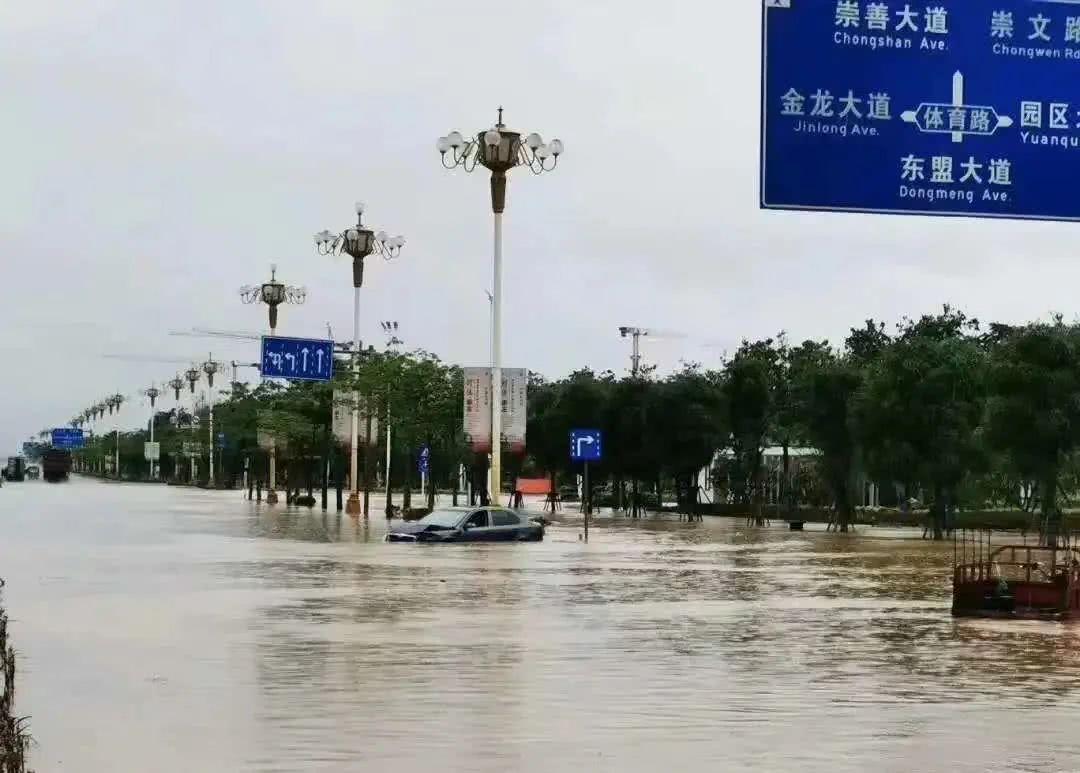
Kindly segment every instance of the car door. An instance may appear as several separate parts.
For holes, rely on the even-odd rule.
[[[523,524],[521,517],[516,513],[510,510],[502,508],[492,508],[490,512],[492,539],[506,541],[516,540],[520,537]]]
[[[486,541],[491,539],[490,515],[487,508],[480,508],[470,513],[463,522],[462,535],[461,539],[468,541]]]

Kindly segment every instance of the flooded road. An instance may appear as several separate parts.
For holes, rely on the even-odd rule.
[[[623,773],[662,771],[1080,771],[1080,625],[954,621],[948,614],[951,547],[926,544],[901,531],[869,530],[855,537],[749,528],[726,518],[702,523],[601,521],[583,546],[574,525],[552,527],[543,544],[468,546],[385,545],[381,518],[363,529],[345,517],[255,507],[232,494],[75,480],[69,485],[9,484],[0,489],[0,571],[15,644],[22,651],[19,712],[32,715],[37,772],[183,771],[609,771]]]

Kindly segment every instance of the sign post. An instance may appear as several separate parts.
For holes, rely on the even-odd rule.
[[[418,471],[421,476],[421,497],[426,499],[426,492],[427,480],[430,463],[430,456],[431,452],[429,447],[425,445],[421,450],[418,459]]]
[[[595,429],[573,429],[570,434],[570,458],[572,462],[579,461],[583,463],[583,493],[582,500],[584,515],[584,540],[588,542],[589,530],[589,524],[592,506],[592,501],[589,477],[589,461],[602,461],[602,431]]]
[[[996,0],[992,3],[945,1],[918,3],[853,0],[763,0],[760,206],[777,209],[1080,221],[1080,199],[1072,182],[1080,175],[1080,100],[1074,87],[1080,60],[1080,14],[1073,0]]]

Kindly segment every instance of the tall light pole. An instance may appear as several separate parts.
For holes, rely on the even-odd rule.
[[[358,201],[354,207],[358,222],[338,234],[325,230],[314,235],[314,241],[317,252],[322,255],[346,254],[352,257],[352,280],[354,289],[352,363],[355,381],[359,370],[360,338],[360,292],[363,282],[364,259],[369,255],[378,254],[388,261],[397,257],[404,243],[404,236],[389,237],[384,231],[373,232],[362,224],[364,204]],[[362,509],[359,493],[359,474],[358,458],[359,436],[359,392],[354,390],[352,395],[350,469],[350,492],[346,506],[346,512],[357,516]]]
[[[195,395],[196,391],[196,386],[200,378],[200,368],[193,364],[184,374],[189,386],[192,406],[191,413],[191,436],[192,450],[190,458],[191,483],[193,486],[197,483],[196,450],[197,437],[196,430],[198,420],[197,415],[197,408]]]
[[[109,408],[109,414],[112,415],[115,408],[116,413],[115,440],[115,450],[114,473],[117,480],[121,480],[120,469],[119,428],[120,428],[119,413],[120,407],[125,398],[119,394],[115,394],[106,399],[106,403]]]
[[[391,410],[390,399],[388,393],[386,404],[385,436],[386,440],[384,473],[385,479],[385,513],[387,517],[392,516],[391,465]],[[387,338],[386,348],[389,353],[396,347],[404,342],[397,336],[399,325],[397,321],[384,321],[380,323]]]
[[[167,382],[167,386],[173,390],[176,404],[175,411],[175,426],[179,431],[179,423],[181,406],[180,403],[180,396],[184,383],[183,377],[178,373],[172,379]],[[178,449],[174,457],[174,480],[179,483],[180,457],[180,452]]]
[[[209,471],[208,484],[210,488],[215,488],[215,468],[214,451],[216,439],[214,432],[214,395],[213,386],[214,376],[220,369],[220,364],[212,359],[212,353],[202,365],[202,370],[206,374],[208,382],[209,418],[209,437],[210,441],[209,458]]]
[[[156,388],[153,384],[150,388],[146,389],[144,393],[150,401],[150,412],[149,443],[154,444],[155,420],[155,405],[157,397],[161,394],[160,390]],[[156,479],[155,470],[156,467],[154,459],[150,459],[150,479]]]
[[[271,265],[271,280],[256,286],[247,286],[240,289],[241,300],[246,304],[265,303],[268,308],[270,335],[276,335],[278,317],[278,308],[282,303],[301,304],[306,301],[306,289],[301,287],[287,286],[276,280],[276,265]],[[276,491],[276,439],[274,439],[270,448],[268,489],[266,501],[269,506],[278,503]]]
[[[489,301],[489,367],[494,368],[495,362],[494,338],[495,334],[494,297],[493,293],[485,288],[484,292]]]
[[[499,504],[501,484],[502,405],[501,340],[502,220],[506,198],[506,172],[517,166],[525,166],[537,175],[554,169],[564,149],[563,142],[557,138],[546,144],[538,133],[531,133],[522,142],[521,133],[508,130],[502,120],[503,109],[499,107],[497,125],[467,140],[456,130],[438,139],[437,146],[444,168],[451,169],[461,167],[470,173],[480,165],[490,170],[491,199],[494,216],[493,301],[493,337],[494,363],[492,369],[492,483],[491,504]]]
[[[105,476],[105,456],[106,452],[104,448],[105,434],[107,430],[103,425],[102,430],[101,442],[98,447],[100,448],[102,453],[99,465],[99,471],[104,478]],[[92,406],[95,416],[95,422],[102,421],[106,413],[107,405],[103,400]]]

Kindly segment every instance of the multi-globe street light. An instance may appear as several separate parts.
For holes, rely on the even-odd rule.
[[[352,257],[352,280],[354,289],[352,363],[354,379],[359,369],[360,341],[360,290],[363,284],[364,258],[376,254],[388,261],[398,257],[405,241],[403,236],[389,237],[385,231],[374,232],[363,225],[364,204],[358,201],[354,207],[357,217],[357,223],[336,234],[327,230],[315,234],[314,241],[317,252],[321,255],[337,255],[346,254]],[[358,458],[359,436],[359,392],[353,391],[351,412],[350,492],[346,505],[346,512],[355,515],[362,511],[359,493],[359,469]]]
[[[105,399],[105,403],[108,407],[110,416],[116,410],[115,443],[115,450],[114,471],[115,477],[119,480],[121,476],[120,471],[119,424],[119,412],[121,404],[125,401],[124,396],[117,393]]]
[[[215,468],[214,449],[215,445],[214,424],[214,397],[213,386],[214,376],[221,368],[220,364],[212,359],[212,353],[202,365],[202,370],[206,374],[209,388],[208,392],[209,408],[209,470],[208,483],[210,488],[215,488]]]
[[[191,443],[190,462],[191,482],[193,486],[197,481],[196,445],[197,439],[197,409],[195,396],[196,392],[196,387],[200,378],[201,372],[199,365],[194,364],[183,373],[189,387],[191,398]]]
[[[180,404],[180,397],[185,381],[178,372],[173,378],[166,382],[166,385],[173,390],[175,405],[173,424],[179,430],[181,405]],[[179,482],[180,472],[180,452],[178,448],[173,455],[173,476],[175,481]]]
[[[494,216],[494,246],[492,302],[493,331],[492,338],[493,360],[492,374],[491,503],[498,504],[500,499],[501,479],[502,406],[501,345],[502,216],[505,209],[506,195],[506,173],[514,167],[525,166],[537,175],[554,169],[564,149],[562,141],[556,138],[546,144],[540,134],[532,132],[523,140],[520,132],[508,130],[503,122],[503,110],[500,106],[496,125],[468,139],[456,130],[438,139],[437,146],[443,166],[448,169],[460,167],[470,173],[480,165],[490,170],[491,199]]]
[[[155,409],[156,399],[160,396],[161,392],[154,384],[150,387],[143,391],[150,402],[149,443],[154,444],[155,422]],[[156,479],[155,469],[157,469],[156,460],[152,458],[148,460],[150,464],[150,479]]]
[[[276,280],[276,265],[271,265],[271,279],[261,284],[242,287],[239,291],[243,302],[247,304],[264,303],[268,306],[270,335],[276,332],[278,317],[278,308],[282,303],[293,304],[303,304],[306,299],[306,289],[302,287],[288,286]]]
[[[306,289],[302,287],[288,286],[276,280],[276,265],[271,265],[271,280],[256,286],[246,286],[240,289],[241,301],[247,304],[264,303],[268,306],[270,335],[276,335],[278,317],[278,307],[284,303],[302,305],[306,300]],[[276,439],[272,439],[269,454],[269,477],[266,501],[269,506],[278,503],[276,491]]]

